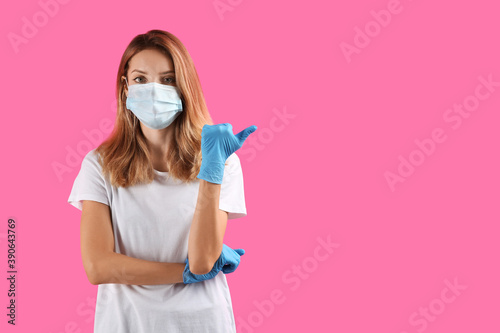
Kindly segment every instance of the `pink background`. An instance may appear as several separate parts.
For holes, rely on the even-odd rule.
[[[79,230],[80,212],[66,202],[83,156],[109,134],[99,124],[115,120],[114,84],[121,54],[134,36],[154,28],[170,31],[183,41],[195,62],[210,111],[216,123],[230,122],[236,133],[253,124],[259,128],[237,153],[242,161],[248,217],[229,222],[224,243],[247,250],[239,269],[228,277],[239,332],[499,332],[499,279],[498,256],[500,161],[498,157],[500,85],[484,86],[479,77],[500,83],[499,6],[495,1],[294,1],[72,1],[47,9],[52,15],[42,14],[49,0],[10,1],[1,12],[2,81],[2,170],[1,174],[2,194],[0,234],[2,332],[92,332],[97,287],[88,283],[81,260]],[[17,315],[15,328],[7,324],[7,219],[16,218]],[[8,36],[26,34],[26,43],[14,47]],[[386,178],[387,171],[402,178],[391,187]],[[37,32],[22,30],[26,22],[38,22]],[[328,240],[336,244],[327,252],[317,239]],[[347,57],[341,49],[347,45],[358,48]],[[229,9],[219,16],[215,4],[225,4]],[[452,107],[465,104],[470,111],[455,112]],[[62,174],[53,170],[56,163],[67,168]],[[404,160],[414,164],[413,171],[401,166]],[[442,131],[430,145],[435,129]],[[415,140],[428,144],[420,148]],[[289,114],[285,121],[277,115]]]

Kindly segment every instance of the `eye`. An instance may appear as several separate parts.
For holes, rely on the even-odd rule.
[[[137,83],[143,83],[143,81],[137,81],[137,79],[144,79],[144,77],[143,76],[139,76],[139,77],[134,78],[134,81]]]
[[[168,83],[173,83],[175,82],[175,78],[173,77],[165,77],[163,81],[163,82]]]

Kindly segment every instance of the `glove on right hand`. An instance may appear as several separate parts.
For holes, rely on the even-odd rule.
[[[223,248],[221,254],[218,259],[215,263],[211,271],[205,274],[196,274],[192,273],[189,269],[189,263],[187,258],[185,262],[186,264],[183,274],[183,280],[184,284],[194,283],[199,282],[210,279],[216,276],[222,269],[223,274],[228,274],[234,272],[239,265],[240,261],[240,257],[246,252],[242,249],[238,249],[234,250],[227,246],[228,245],[223,244]]]

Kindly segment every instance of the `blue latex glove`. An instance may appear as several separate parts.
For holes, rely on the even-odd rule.
[[[222,253],[224,254],[225,259],[225,263],[222,268],[222,270],[224,274],[228,274],[234,272],[239,265],[240,261],[240,257],[245,254],[245,250],[243,249],[238,249],[234,250],[223,244],[223,249]]]
[[[238,266],[240,262],[240,257],[246,252],[242,249],[238,249],[234,250],[227,246],[228,245],[223,244],[223,248],[221,254],[218,259],[215,263],[211,271],[206,274],[193,274],[189,269],[189,263],[187,258],[185,262],[186,264],[183,274],[183,280],[184,284],[194,283],[199,282],[210,279],[214,277],[222,270],[224,274],[228,274],[234,272]]]
[[[224,171],[224,165],[227,158],[242,146],[247,137],[257,129],[257,126],[253,125],[234,135],[232,129],[232,125],[228,123],[222,123],[224,124],[208,125],[204,125],[201,134],[202,138],[201,142],[202,160],[200,170],[197,178],[205,180],[212,183],[221,184],[222,182]]]

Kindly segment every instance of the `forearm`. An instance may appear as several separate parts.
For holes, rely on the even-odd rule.
[[[97,263],[92,275],[93,279],[92,284],[105,284],[110,283],[136,285],[153,285],[183,283],[183,272],[185,265],[184,263],[174,263],[150,261],[136,258],[113,252],[110,252],[103,256]]]
[[[196,206],[189,234],[188,249],[188,257],[191,271],[195,274],[206,274],[212,267],[212,266],[219,257],[222,251],[223,236],[225,231],[225,226],[221,218],[222,214],[228,214],[219,210],[219,200],[221,188],[220,184],[211,183],[204,180],[200,180],[199,192]]]

